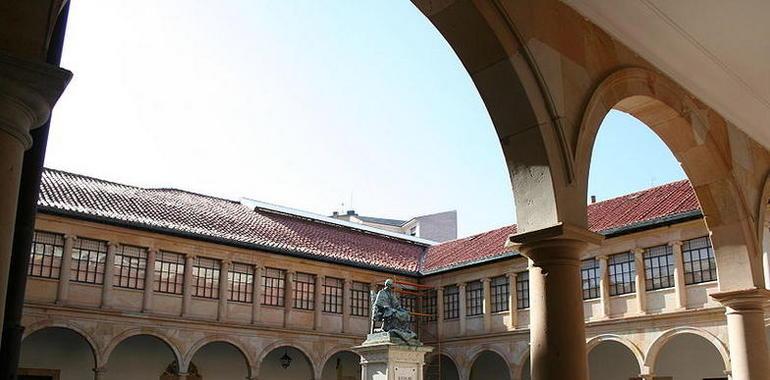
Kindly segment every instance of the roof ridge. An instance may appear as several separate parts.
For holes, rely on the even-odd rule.
[[[85,179],[89,179],[104,183],[121,186],[137,189],[144,189],[135,185],[131,185],[114,181],[107,180],[89,175],[80,174],[60,169],[58,169],[47,167],[43,167],[43,175],[47,172],[55,172],[62,173],[76,177]]]

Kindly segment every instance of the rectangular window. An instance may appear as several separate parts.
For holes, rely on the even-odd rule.
[[[353,281],[351,288],[351,315],[358,316],[368,317],[371,306],[370,293],[370,285],[367,283]]]
[[[472,316],[479,315],[483,314],[483,306],[484,300],[483,289],[483,285],[481,281],[475,281],[467,283],[466,288],[466,316]]]
[[[517,305],[517,309],[526,309],[530,307],[529,292],[529,272],[525,271],[517,274],[516,279]]]
[[[643,256],[645,275],[645,289],[649,291],[659,289],[674,287],[674,271],[673,252],[672,247],[665,245],[661,245],[645,249]]]
[[[159,251],[156,257],[154,272],[154,291],[162,293],[175,294],[183,294],[185,266],[185,256],[181,254],[169,252]]]
[[[323,311],[325,312],[341,314],[343,309],[343,290],[344,280],[327,276],[324,280],[323,289]]]
[[[417,297],[414,295],[406,294],[402,294],[398,297],[401,304],[406,310],[410,312],[409,321],[414,324],[416,321],[415,317],[410,313],[416,310],[417,304]],[[416,331],[415,327],[413,324],[413,331]]]
[[[144,289],[146,268],[147,264],[147,249],[128,245],[121,245],[116,249],[114,260],[114,286],[119,287],[133,289]]]
[[[254,279],[254,269],[253,265],[233,262],[231,265],[228,274],[228,300],[237,302],[252,303],[253,301]]]
[[[423,313],[430,314],[424,318],[427,322],[437,321],[437,291],[432,289],[427,291],[422,300],[423,306]]]
[[[293,307],[297,309],[310,310],[314,309],[315,305],[315,285],[316,279],[314,275],[305,273],[296,273],[294,277],[294,302]]]
[[[444,292],[444,320],[459,319],[459,288],[455,285],[445,287]]]
[[[610,294],[611,296],[627,294],[635,292],[635,278],[636,274],[635,267],[635,258],[633,253],[629,252],[622,253],[613,255],[608,258],[608,268]]]
[[[599,264],[597,259],[593,258],[591,259],[583,260],[581,266],[581,273],[583,297],[584,300],[600,298],[600,287]]]
[[[491,279],[491,312],[495,313],[496,312],[508,311],[509,307],[510,285],[508,276],[500,276]]]
[[[28,269],[27,273],[29,276],[47,278],[58,279],[60,275],[61,264],[64,245],[64,235],[40,231],[35,231],[33,235],[33,240],[31,249]]]
[[[713,281],[717,281],[717,273],[713,249],[709,237],[702,237],[689,240],[683,242],[682,249],[685,282],[687,285]]]
[[[262,302],[264,305],[281,306],[285,306],[285,287],[286,271],[281,269],[269,268],[265,268],[262,280],[263,292]]]
[[[107,250],[107,242],[83,238],[78,238],[73,244],[72,258],[71,281],[96,284],[103,284],[105,265]]]
[[[219,281],[221,269],[221,264],[218,260],[202,257],[196,257],[192,268],[193,296],[207,298],[218,298],[219,294]]]

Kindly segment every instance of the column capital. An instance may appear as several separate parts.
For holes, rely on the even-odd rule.
[[[70,240],[74,241],[78,239],[78,237],[76,235],[72,234],[64,234],[64,239],[66,240]]]
[[[198,255],[190,253],[192,254],[186,254],[185,257],[186,255],[185,259],[188,260],[193,260],[197,258],[197,256]]]
[[[0,98],[0,113],[4,116],[0,121],[0,130],[5,131],[14,137],[27,149],[32,145],[32,139],[28,131],[39,127],[49,119],[51,111],[72,77],[72,73],[64,69],[44,63],[25,60],[0,52],[0,86],[2,90]]]
[[[597,255],[595,258],[600,261],[607,261],[609,257],[608,255],[604,254],[602,255]]]
[[[748,289],[734,291],[718,292],[709,295],[728,309],[728,313],[733,312],[741,312],[754,311],[763,312],[763,308],[770,303],[770,290],[762,288],[754,288]]]
[[[159,249],[154,247],[151,247],[147,249],[148,254],[153,254],[157,255],[160,251]]]
[[[507,277],[510,279],[515,281],[516,277],[517,279],[518,272],[517,272],[513,271],[515,272],[510,272],[506,273]]]
[[[463,289],[465,289],[467,285],[467,282],[460,282],[458,283],[457,284],[458,288]]]
[[[487,277],[485,277],[480,280],[480,281],[485,284],[491,282],[491,278]]]
[[[641,255],[646,251],[642,248],[638,248],[638,247],[631,250],[629,251],[635,255]]]
[[[672,247],[682,246],[683,244],[684,243],[680,240],[675,240],[677,241],[672,241],[667,244]]]
[[[107,244],[109,248],[118,248],[120,247],[120,243],[115,241],[108,241]]]
[[[585,249],[590,245],[600,246],[604,237],[585,228],[569,224],[560,223],[553,226],[538,230],[510,235],[506,243],[506,247],[518,249],[521,254],[536,263],[543,261],[578,260]],[[552,250],[555,246],[569,249]],[[541,251],[546,253],[541,255]]]

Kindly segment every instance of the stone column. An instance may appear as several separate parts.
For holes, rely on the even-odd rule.
[[[263,298],[262,293],[262,283],[263,267],[260,265],[254,265],[254,272],[252,304],[252,324],[259,324],[260,322],[261,309],[262,299]]]
[[[65,239],[62,257],[59,282],[58,284],[56,304],[63,305],[67,303],[69,285],[72,267],[72,252],[74,243],[77,237],[73,235],[65,235]]]
[[[600,300],[602,308],[602,318],[609,318],[611,314],[610,287],[608,267],[608,262],[607,264],[608,257],[604,255],[596,257],[599,263],[599,270],[600,280],[599,284],[600,290]]]
[[[635,262],[635,279],[636,297],[638,308],[640,314],[646,314],[647,306],[646,298],[645,273],[644,262],[643,258],[644,250],[640,248],[637,248],[632,250]]]
[[[16,58],[0,51],[0,285],[0,329],[2,329],[13,239],[24,152],[32,146],[33,141],[29,131],[43,125],[49,118],[53,107],[71,78],[71,73],[55,66]]]
[[[768,210],[768,221],[764,222],[763,234],[762,238],[763,240],[762,253],[763,251],[763,271],[765,284],[765,288],[770,289],[770,210]]]
[[[483,298],[484,296],[483,305],[484,330],[486,334],[487,333],[491,332],[491,310],[492,306],[491,299],[491,278],[482,278],[483,292]]]
[[[443,291],[444,291],[443,287],[438,287],[436,290],[437,303],[436,314],[436,322],[437,334],[438,338],[443,337],[444,310],[444,300]]]
[[[229,282],[228,278],[230,269],[231,261],[229,260],[222,260],[220,273],[219,284],[218,306],[217,321],[224,322],[227,318],[227,311],[229,288]]]
[[[104,266],[105,266],[101,298],[101,308],[109,308],[110,306],[113,284],[114,280],[115,260],[116,251],[119,249],[120,245],[115,242],[109,242]]]
[[[94,368],[92,369],[94,373],[94,380],[102,380],[106,379],[106,375],[107,369],[103,367],[98,367],[100,368]]]
[[[314,297],[315,301],[314,316],[314,320],[313,329],[317,331],[321,329],[322,316],[323,306],[323,285],[325,281],[325,276],[321,275],[317,275],[315,280],[316,284]]]
[[[687,303],[687,294],[684,273],[684,268],[682,252],[682,241],[674,241],[669,244],[672,248],[672,252],[674,260],[674,285],[677,302],[677,309],[682,310],[686,309]]]
[[[146,313],[150,313],[152,308],[152,301],[154,293],[154,271],[158,250],[154,248],[150,248],[148,251],[146,267],[145,271],[144,288],[143,299],[142,312]]]
[[[586,380],[588,375],[581,280],[581,257],[591,244],[600,244],[602,237],[581,227],[560,224],[546,229],[510,236],[510,240],[519,246],[519,252],[530,260],[529,278],[530,286],[530,344],[532,378],[539,380]]]
[[[352,283],[350,279],[345,279],[343,285],[343,301],[342,320],[341,333],[348,333],[350,329],[349,326],[351,310],[351,304],[352,292],[351,294]]]
[[[732,380],[743,380],[766,379],[770,378],[770,355],[767,344],[764,322],[764,309],[770,300],[770,291],[766,289],[756,288],[752,289],[715,293],[710,295],[726,307],[726,312]]]
[[[509,281],[509,302],[510,324],[510,329],[516,329],[518,324],[518,311],[517,304],[518,302],[516,285],[517,273],[515,272],[511,272],[507,274]]]
[[[283,327],[286,328],[289,326],[290,316],[293,307],[294,299],[293,289],[294,285],[293,282],[295,275],[295,271],[286,271],[285,286],[285,292],[284,290],[285,300],[283,322]]]
[[[193,289],[193,271],[194,261],[196,256],[191,254],[187,254],[185,261],[185,268],[183,286],[182,312],[182,316],[185,317],[189,315],[189,311]]]
[[[459,295],[459,323],[460,335],[462,336],[466,335],[466,317],[467,313],[466,306],[466,283],[458,283]]]

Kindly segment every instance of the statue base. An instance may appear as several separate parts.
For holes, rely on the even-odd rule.
[[[366,341],[361,345],[350,349],[361,357],[362,375],[361,380],[423,380],[423,370],[425,355],[434,350],[430,346],[413,346],[392,343],[390,335],[387,331],[368,335]]]

